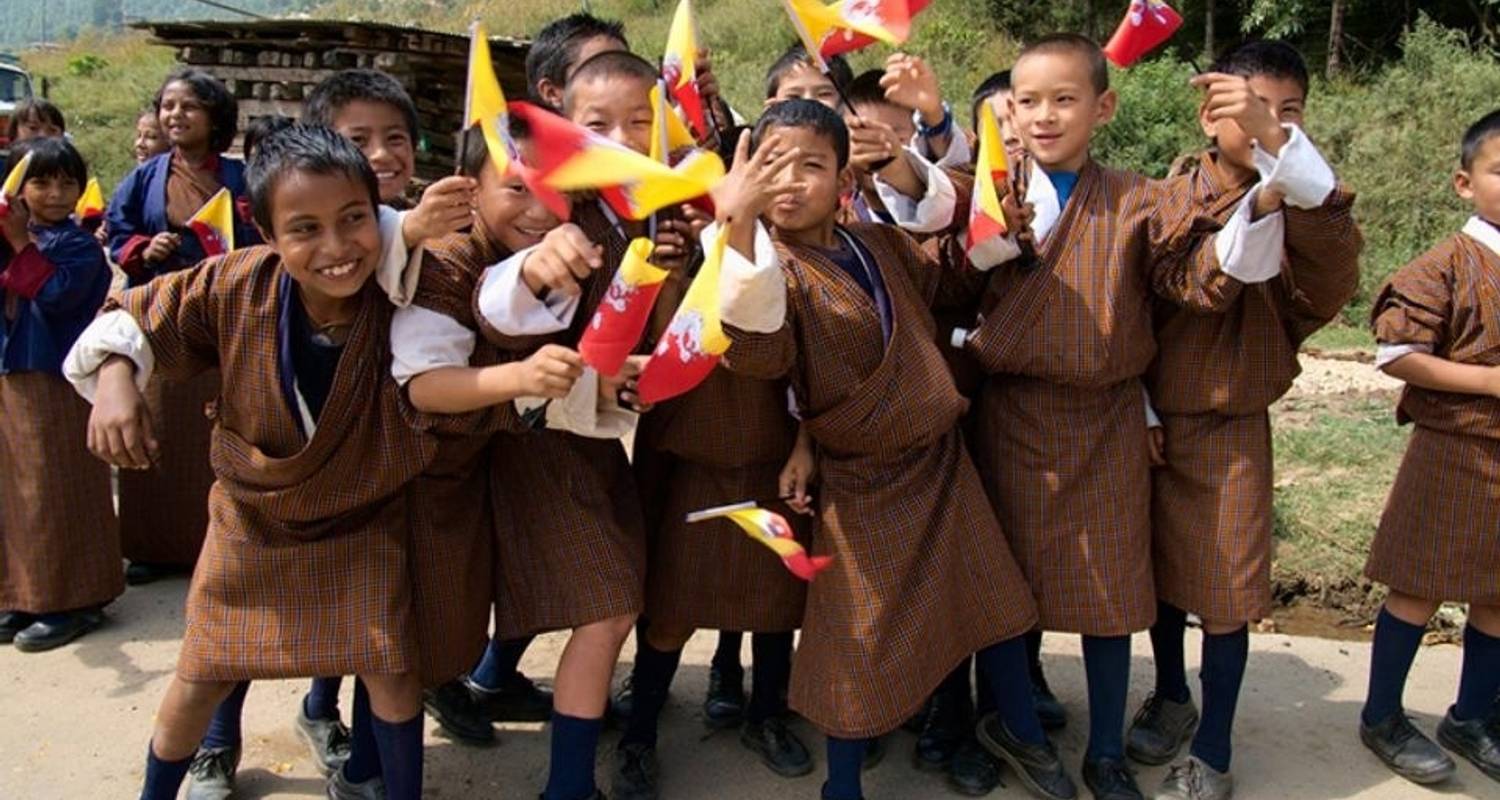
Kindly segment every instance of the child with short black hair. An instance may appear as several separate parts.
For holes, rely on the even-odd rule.
[[[101,625],[102,607],[123,592],[119,541],[108,468],[89,457],[85,442],[87,407],[60,375],[63,356],[97,312],[112,278],[97,241],[70,218],[87,181],[87,165],[74,147],[61,138],[35,138],[15,144],[4,168],[7,175],[30,157],[19,191],[0,217],[0,407],[0,462],[8,465],[0,474],[0,611],[0,642],[14,643],[19,651],[37,652],[61,646]]]
[[[1364,569],[1368,576],[1391,590],[1376,623],[1367,698],[1361,715],[1360,738],[1393,772],[1419,784],[1439,783],[1455,773],[1453,760],[1414,726],[1402,707],[1403,689],[1429,620],[1443,600],[1469,603],[1457,699],[1437,727],[1439,744],[1470,761],[1487,776],[1500,782],[1500,730],[1490,717],[1500,683],[1500,552],[1495,534],[1500,465],[1496,420],[1500,418],[1500,373],[1494,326],[1486,323],[1496,311],[1493,284],[1500,271],[1500,110],[1476,120],[1463,137],[1454,191],[1475,210],[1462,229],[1396,272],[1378,294],[1371,314],[1378,347],[1376,363],[1382,371],[1405,382],[1396,419],[1415,424]]]
[[[526,77],[530,98],[535,102],[560,112],[563,105],[563,92],[575,68],[595,55],[611,50],[630,50],[623,24],[617,21],[605,20],[584,12],[569,15],[547,24],[533,38],[525,62]]]
[[[790,46],[767,70],[765,81],[766,107],[782,100],[797,98],[813,100],[831,108],[840,106],[840,94],[853,80],[854,75],[846,59],[840,55],[825,60],[828,69],[824,73],[810,58],[803,44],[799,42]]]
[[[12,143],[22,142],[38,138],[51,138],[64,136],[66,132],[66,121],[60,108],[47,99],[36,97],[29,97],[18,102],[12,112],[8,125],[7,136]]]

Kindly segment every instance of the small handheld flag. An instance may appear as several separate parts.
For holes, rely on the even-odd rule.
[[[84,222],[97,219],[105,213],[105,204],[102,190],[97,178],[90,178],[84,191],[80,197],[75,209],[75,214],[79,222]]]
[[[878,41],[890,44],[901,44],[909,37],[911,16],[927,5],[928,0],[841,0],[825,5],[819,0],[783,0],[783,4],[809,56],[822,72],[828,72],[826,60],[836,55],[853,51]]]
[[[19,197],[33,156],[32,152],[27,152],[10,172],[0,187],[0,217],[8,214],[12,203]]]
[[[791,527],[783,517],[771,511],[757,507],[753,502],[703,510],[687,515],[687,522],[692,523],[727,517],[749,535],[779,555],[786,568],[801,580],[810,581],[831,563],[832,556],[810,556],[794,537]]]
[[[1104,55],[1119,68],[1127,68],[1168,40],[1183,24],[1182,17],[1162,0],[1132,0],[1125,16],[1108,42],[1103,48]]]
[[[666,81],[658,81],[657,85],[652,88],[650,96],[653,110],[650,157],[661,163],[670,165],[670,154],[682,148],[693,147],[697,143],[677,113],[668,102],[669,93]]]
[[[215,193],[189,221],[189,227],[197,237],[206,255],[211,257],[225,254],[235,249],[234,230],[234,201],[229,190],[226,186]]]
[[[638,342],[649,321],[651,310],[669,273],[647,262],[655,246],[649,238],[637,238],[630,243],[625,256],[578,345],[578,350],[584,361],[601,375],[612,376],[617,374]]]
[[[464,119],[465,133],[476,124],[481,128],[491,160],[500,175],[506,175],[512,161],[519,160],[517,149],[509,133],[507,102],[494,71],[487,33],[483,25],[477,20],[472,23]]]
[[[698,53],[696,27],[693,14],[691,0],[680,0],[672,20],[662,64],[662,75],[671,98],[680,106],[695,136],[701,139],[708,134],[703,101],[697,84],[696,61]]]
[[[998,236],[1003,236],[1008,232],[1000,202],[1000,187],[1006,185],[1009,169],[999,124],[992,106],[987,101],[982,107],[979,123],[978,157],[965,248],[969,252]]]
[[[729,345],[729,340],[722,330],[719,313],[719,278],[728,239],[728,231],[727,227],[721,229],[705,254],[704,261],[638,380],[637,391],[642,403],[655,403],[688,392],[708,377]]]

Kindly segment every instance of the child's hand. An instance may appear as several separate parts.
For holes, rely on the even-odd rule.
[[[1204,89],[1203,106],[1210,121],[1232,120],[1248,135],[1252,137],[1265,149],[1275,155],[1287,141],[1287,135],[1276,116],[1265,102],[1252,89],[1247,78],[1241,76],[1210,72],[1195,76],[1191,82],[1193,86]]]
[[[107,463],[124,469],[141,470],[148,469],[159,455],[159,445],[153,434],[151,421],[145,400],[134,381],[134,363],[121,356],[112,356],[97,370],[98,385],[87,429],[87,447],[94,455]]]
[[[1034,205],[1027,202],[1018,202],[1018,198],[1014,191],[1005,191],[1000,200],[1001,209],[1007,231],[1017,236],[1030,233],[1030,228],[1035,216]]]
[[[935,125],[940,123],[944,114],[940,87],[935,72],[919,57],[896,52],[887,59],[885,73],[879,84],[884,89],[886,99],[892,103],[918,112],[926,124]]]
[[[181,238],[179,234],[167,232],[162,232],[153,236],[142,255],[143,260],[149,262],[160,263],[165,261],[175,253],[181,244]]]
[[[689,224],[692,241],[697,241],[701,233],[713,220],[712,216],[698,206],[690,204],[682,204],[680,208],[684,220]]]
[[[425,241],[438,238],[463,229],[472,223],[473,209],[478,183],[474,178],[463,176],[449,176],[432,184],[424,191],[420,204],[403,218],[402,233],[409,249]]]
[[[522,396],[540,397],[559,399],[567,396],[582,373],[584,365],[580,355],[572,349],[557,344],[546,344],[522,362],[520,386]]]
[[[806,183],[797,180],[789,168],[801,155],[800,149],[787,146],[780,132],[773,132],[763,140],[753,156],[749,152],[750,132],[744,131],[737,145],[733,166],[728,174],[711,193],[719,221],[723,224],[752,221],[760,216],[778,196],[806,190]]]
[[[807,490],[809,485],[814,479],[816,474],[816,462],[810,438],[799,432],[797,445],[791,453],[778,478],[779,495],[794,512],[813,516],[812,499]]]
[[[565,223],[547,233],[538,247],[526,259],[522,266],[522,280],[533,293],[540,296],[550,291],[571,295],[580,294],[580,282],[602,267],[602,248],[591,241],[575,223]]]
[[[712,69],[710,50],[700,47],[695,62],[695,69],[697,86],[704,110],[706,130],[702,132],[703,138],[700,144],[715,150],[718,146],[718,134],[712,115],[717,114],[721,95],[720,84]]]
[[[850,145],[849,163],[865,173],[874,173],[890,165],[900,152],[903,146],[891,127],[875,120],[858,117],[851,117],[846,120],[849,133]]]
[[[658,222],[651,262],[662,269],[673,270],[683,270],[696,248],[697,240],[696,234],[691,223],[684,219],[666,219]]]
[[[30,235],[28,226],[30,217],[29,210],[24,202],[18,198],[11,201],[6,213],[0,217],[0,233],[10,246],[13,253],[17,253],[30,243]]]
[[[640,402],[638,391],[638,380],[650,358],[650,355],[632,355],[627,357],[618,375],[600,379],[600,393],[602,398],[608,400],[612,399],[622,405],[627,406],[638,413],[647,413],[655,405]]]
[[[1165,447],[1166,443],[1164,427],[1151,425],[1148,429],[1148,450],[1151,467],[1158,467],[1166,466]]]

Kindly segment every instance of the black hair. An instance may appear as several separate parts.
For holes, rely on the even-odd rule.
[[[247,162],[252,159],[261,142],[270,136],[297,123],[295,119],[279,115],[273,115],[256,119],[246,128],[242,142],[242,153]]]
[[[460,162],[463,175],[478,178],[486,167],[490,158],[487,144],[481,132],[476,128],[465,137],[460,137],[463,149]],[[510,137],[518,142],[530,139],[530,126],[522,119],[516,116],[508,116]]]
[[[18,135],[20,126],[25,121],[34,120],[53,125],[61,131],[66,132],[66,124],[64,116],[60,108],[45,98],[29,97],[18,102],[13,109],[8,128],[7,135],[10,140],[14,140]]]
[[[365,156],[352,142],[326,126],[297,123],[280,128],[259,143],[246,173],[247,192],[255,221],[265,231],[273,233],[271,200],[276,188],[290,172],[303,172],[321,175],[343,176],[367,189],[372,209],[378,209],[380,203],[378,181]]]
[[[755,126],[750,142],[751,152],[758,148],[762,141],[773,128],[801,128],[808,129],[829,141],[835,151],[837,166],[841,171],[849,161],[849,139],[847,127],[839,114],[821,103],[800,98],[793,98],[773,104],[767,109]]]
[[[850,81],[844,91],[844,97],[850,106],[881,105],[894,105],[886,97],[884,88],[879,84],[885,73],[882,69],[872,69],[861,73]]]
[[[13,144],[5,167],[8,176],[27,154],[31,154],[31,160],[23,180],[64,176],[74,178],[81,191],[88,181],[88,169],[85,160],[72,143],[61,137],[42,137]]]
[[[984,79],[975,89],[971,97],[971,127],[977,131],[979,126],[979,109],[983,103],[995,95],[1009,91],[1011,87],[1011,71],[1007,69],[995,72]]]
[[[1029,55],[1053,53],[1070,53],[1084,58],[1088,65],[1090,80],[1096,93],[1101,95],[1109,89],[1109,76],[1107,63],[1102,50],[1097,42],[1085,36],[1074,33],[1054,33],[1040,38],[1026,45],[1016,59],[1017,63]]]
[[[1467,129],[1462,140],[1460,159],[1462,169],[1468,170],[1472,168],[1474,161],[1483,145],[1493,138],[1500,134],[1500,110],[1495,110],[1485,115]]]
[[[303,110],[303,119],[309,122],[334,127],[335,116],[348,104],[358,101],[385,104],[397,110],[403,117],[414,146],[421,135],[417,110],[409,94],[397,80],[384,72],[368,69],[350,69],[338,72],[317,84],[306,97]]]
[[[635,78],[645,83],[648,87],[655,84],[659,76],[656,66],[637,55],[628,51],[606,51],[597,54],[578,65],[567,81],[565,89],[564,108],[569,107],[573,87],[586,81],[597,78],[620,77]]]
[[[803,45],[799,42],[792,45],[771,65],[766,74],[766,99],[774,98],[779,90],[782,79],[790,72],[800,66],[814,67],[814,63]],[[846,59],[842,55],[838,55],[824,60],[828,68],[827,75],[833,84],[841,91],[845,90],[853,80],[853,72]]]
[[[1225,53],[1211,66],[1210,71],[1236,75],[1247,78],[1258,76],[1292,80],[1300,87],[1305,98],[1308,93],[1310,85],[1308,68],[1302,54],[1293,46],[1285,42],[1276,40],[1254,40],[1242,44]]]
[[[567,82],[569,68],[576,64],[582,44],[592,38],[603,36],[617,40],[629,48],[622,22],[601,19],[587,13],[576,13],[549,23],[541,29],[533,39],[525,60],[526,81],[530,98],[535,102],[545,104],[538,86],[544,78],[560,88]]]
[[[213,153],[222,153],[230,149],[237,133],[238,115],[238,103],[221,81],[204,70],[189,67],[174,72],[164,81],[154,98],[153,107],[159,114],[163,95],[167,87],[174,83],[185,83],[204,106],[209,118],[210,134],[209,146]]]

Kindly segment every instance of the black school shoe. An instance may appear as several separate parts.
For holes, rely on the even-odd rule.
[[[1061,730],[1066,727],[1068,719],[1066,710],[1051,690],[1044,676],[1036,674],[1033,678],[1033,699],[1037,716],[1042,727],[1045,731],[1054,732]]]
[[[611,696],[607,705],[606,716],[611,723],[618,725],[623,725],[628,722],[633,710],[633,674],[626,674],[618,690]],[[663,707],[664,712],[668,704],[664,702]]]
[[[237,770],[241,756],[241,746],[222,748],[200,749],[195,753],[189,767],[189,780],[185,800],[226,800],[233,795]]]
[[[746,702],[746,694],[743,687],[744,677],[743,671],[735,672],[724,672],[715,667],[710,669],[708,688],[703,705],[704,723],[711,729],[725,729],[737,727],[744,721]]]
[[[620,744],[615,753],[615,769],[612,790],[615,800],[656,800],[659,796],[659,766],[655,748],[647,744],[633,742]]]
[[[463,681],[455,680],[423,692],[423,706],[439,725],[442,732],[461,744],[476,746],[488,746],[495,743],[496,739],[492,723]]]
[[[1001,762],[988,752],[971,733],[960,746],[948,767],[947,780],[949,787],[957,793],[971,797],[983,797],[1004,784],[1001,777],[1002,767]]]
[[[44,652],[61,647],[100,627],[104,620],[102,612],[96,609],[69,612],[50,621],[40,616],[29,626],[13,635],[13,643],[17,650],[30,653]]]
[[[0,612],[0,644],[7,644],[12,642],[16,634],[32,625],[36,616],[17,611]]]
[[[1085,761],[1082,772],[1085,783],[1096,800],[1144,800],[1144,796],[1135,779],[1134,774],[1124,759],[1101,759],[1094,761]]]
[[[1360,737],[1365,746],[1369,749],[1396,774],[1417,784],[1426,785],[1445,781],[1454,774],[1456,767],[1451,758],[1434,742],[1416,728],[1404,713],[1399,712],[1372,726],[1360,723]]]
[[[551,719],[553,707],[553,691],[537,684],[518,672],[514,672],[510,677],[506,678],[498,689],[489,689],[476,683],[466,674],[461,680],[491,722],[545,722]]]
[[[993,755],[1009,765],[1032,794],[1045,800],[1072,800],[1077,797],[1077,790],[1052,744],[1036,745],[1025,743],[1013,736],[994,712],[981,719],[976,731],[979,742]]]
[[[803,742],[791,731],[782,719],[772,718],[762,723],[747,722],[740,732],[740,742],[759,756],[762,762],[771,770],[782,777],[795,778],[811,773],[814,767],[812,757]]]
[[[914,763],[920,771],[938,772],[946,770],[960,746],[972,733],[974,725],[972,707],[966,698],[954,697],[941,692],[933,697],[928,707],[928,713],[917,739],[914,751]]]
[[[167,578],[187,573],[187,568],[174,565],[149,563],[145,562],[130,562],[125,571],[125,581],[127,585],[134,586],[146,585]]]
[[[871,738],[862,762],[862,771],[870,771],[879,765],[885,757],[887,749],[885,737],[879,736]]]
[[[1493,780],[1500,781],[1500,725],[1489,719],[1477,719],[1466,721],[1456,720],[1451,707],[1437,728],[1437,737],[1442,746],[1469,761],[1482,772]]]

